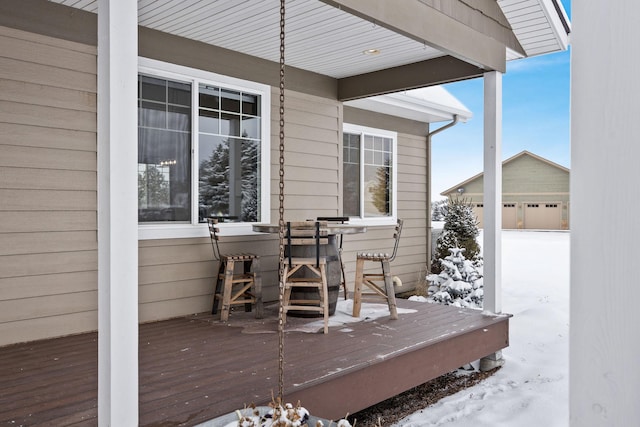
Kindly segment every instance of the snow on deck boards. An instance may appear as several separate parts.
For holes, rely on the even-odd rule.
[[[296,326],[313,320],[288,318],[285,342],[285,399],[293,401],[299,400],[318,417],[337,418],[364,408],[503,348],[508,345],[508,316],[486,316],[478,311],[398,299],[398,307],[416,310],[393,321],[387,316],[331,328],[328,335],[294,331]],[[273,315],[261,320],[253,319],[252,313],[233,312],[229,324],[224,324],[207,315],[192,316],[140,325],[139,341],[140,409],[140,426],[194,425],[252,403],[265,404],[278,392],[278,352],[277,321]],[[97,414],[97,335],[90,333],[5,347],[0,347],[0,424],[21,425],[95,425]]]

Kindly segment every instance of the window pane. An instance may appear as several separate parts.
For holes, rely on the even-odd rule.
[[[360,135],[354,134],[343,133],[343,214],[346,216],[360,216]]]
[[[391,199],[390,176],[391,168],[384,166],[365,166],[364,171],[365,180],[364,187],[364,213],[365,217],[369,217],[390,216],[391,208]]]
[[[139,106],[139,126],[164,129],[166,126],[166,104],[160,104],[162,103],[140,101]]]
[[[383,149],[383,138],[381,137],[374,137],[374,149],[378,151],[382,151]]]
[[[374,152],[371,150],[365,149],[364,156],[364,163],[370,165],[375,164],[374,161]]]
[[[209,133],[215,134],[219,134],[219,112],[200,109],[199,112],[199,131]]]
[[[259,108],[259,102],[258,104],[259,97],[256,95],[247,94],[243,94],[242,99],[242,114],[256,116],[260,115]]]
[[[191,111],[190,107],[185,107],[175,106],[169,105],[167,115],[167,128],[170,129],[182,131],[190,131],[191,125]]]
[[[190,178],[191,174],[190,153],[190,133],[172,131],[168,130],[139,128],[138,155],[138,190],[139,222],[154,222],[171,221],[186,222],[190,221]]]
[[[345,163],[343,166],[343,214],[346,216],[360,217],[360,179],[359,164],[349,164]]]
[[[241,137],[245,138],[259,139],[260,125],[260,119],[255,117],[243,116],[242,119],[242,132]]]
[[[374,149],[374,145],[373,140],[374,140],[373,136],[367,135],[365,135],[364,138],[364,148],[367,149]]]
[[[141,99],[148,100],[156,101],[164,103],[166,102],[166,80],[164,80],[146,76],[141,76],[139,80],[140,80],[141,93],[140,94]]]
[[[222,135],[235,136],[240,136],[240,116],[238,115],[226,113],[221,113],[221,127],[220,132]]]
[[[222,89],[216,92],[211,87],[200,85],[201,99],[209,103],[206,110],[201,109],[200,114],[199,158],[199,213],[201,223],[209,215],[223,215],[236,216],[240,221],[251,222],[260,221],[259,205],[260,173],[261,120],[259,116],[260,96]],[[220,111],[211,111],[215,107],[211,101],[212,97],[220,95]],[[240,116],[241,107],[245,114]]]
[[[205,108],[219,110],[220,106],[219,105],[219,89],[215,87],[206,85],[200,84],[199,89],[199,106]]]
[[[189,106],[191,93],[190,85],[146,76],[139,76],[140,93],[139,106],[138,163],[138,192],[139,222],[189,222],[191,217],[191,111]],[[167,92],[172,103],[178,105],[171,105],[167,99]],[[181,106],[185,101],[187,106]]]
[[[259,192],[260,184],[260,151],[258,142],[212,135],[200,135],[199,142],[199,213],[201,222],[211,215],[222,215],[237,216],[242,222],[256,222],[260,219],[259,204],[260,196]]]
[[[190,107],[191,103],[191,88],[190,84],[168,81],[168,102],[171,104],[186,106]]]
[[[240,94],[235,91],[221,89],[220,94],[221,92],[221,110],[229,112],[240,113]]]

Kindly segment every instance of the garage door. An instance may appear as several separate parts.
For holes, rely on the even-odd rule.
[[[473,204],[473,211],[477,218],[479,224],[478,226],[479,228],[483,228],[483,204],[479,203],[481,204]]]
[[[524,228],[529,229],[561,229],[561,203],[540,203],[526,203],[524,206]]]
[[[508,204],[503,204],[502,215],[502,229],[517,229],[517,209],[515,203],[511,204],[507,203]],[[483,228],[483,204],[473,204],[473,211],[477,218],[479,223],[479,228]]]
[[[515,203],[504,203],[502,210],[502,229],[517,229],[517,209]]]

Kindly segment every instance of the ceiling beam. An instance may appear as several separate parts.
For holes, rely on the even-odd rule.
[[[338,84],[338,100],[344,101],[406,90],[453,82],[483,76],[484,70],[466,62],[450,56],[446,56],[429,60],[339,79]]]
[[[325,3],[415,40],[440,50],[444,53],[484,69],[485,71],[492,70],[506,72],[506,45],[493,38],[480,32],[428,5],[418,0],[403,0],[402,7],[398,7],[397,2],[385,0],[320,0]]]

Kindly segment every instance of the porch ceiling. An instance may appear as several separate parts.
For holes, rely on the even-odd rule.
[[[339,79],[339,99],[345,100],[433,85],[480,76],[486,70],[505,71],[505,60],[562,49],[562,43],[548,43],[548,33],[556,34],[561,21],[552,5],[557,0],[497,0],[507,18],[489,18],[464,2],[456,3],[452,10],[445,12],[428,0],[405,2],[402,8],[392,7],[384,0],[287,0],[287,33],[286,62],[290,66]],[[141,26],[228,49],[275,62],[279,62],[279,2],[275,0],[138,0],[138,21]],[[95,13],[98,7],[98,0],[48,0],[53,2]],[[509,24],[513,25],[526,43],[521,47],[513,37]],[[491,28],[492,38],[477,29],[485,27]],[[378,54],[365,54],[370,49],[378,50]]]

